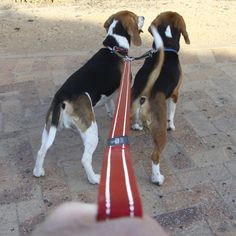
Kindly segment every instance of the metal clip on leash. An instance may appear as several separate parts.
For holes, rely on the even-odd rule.
[[[101,178],[99,187],[98,202],[98,210],[97,219],[98,221],[122,217],[142,217],[142,209],[140,196],[139,196],[137,184],[132,165],[128,137],[130,129],[130,93],[131,83],[130,78],[131,64],[132,58],[124,56],[124,68],[117,100],[116,103],[116,107],[107,143],[105,150],[103,162]]]
[[[110,48],[112,47],[107,47],[110,51],[126,61],[130,61],[139,60],[145,59],[153,56],[153,54],[155,54],[158,50],[153,48],[142,55],[138,57],[134,57],[130,56],[127,55],[127,50],[121,48],[114,46],[116,47]],[[122,52],[125,52],[125,54],[122,54]]]

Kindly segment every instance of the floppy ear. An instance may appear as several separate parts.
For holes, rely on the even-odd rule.
[[[182,16],[181,16],[180,31],[184,38],[186,44],[190,44],[190,40],[186,29],[186,25],[184,20]]]
[[[115,14],[114,14],[112,15],[106,20],[104,24],[104,28],[105,28],[107,32],[114,19]]]
[[[190,42],[187,31],[186,30],[186,29],[182,31],[181,32],[184,38],[186,44],[190,44]]]
[[[129,22],[125,22],[123,26],[124,26],[124,27],[127,31],[130,36],[131,36],[131,40],[134,45],[139,46],[143,43],[142,42],[140,35],[140,32],[138,28],[138,25],[132,17]]]

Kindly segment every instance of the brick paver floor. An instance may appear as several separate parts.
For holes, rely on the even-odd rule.
[[[184,75],[184,80],[175,119],[176,131],[168,133],[168,143],[161,159],[161,167],[166,180],[163,186],[159,187],[152,184],[149,178],[151,172],[150,156],[152,149],[152,142],[148,132],[131,132],[131,141],[132,157],[145,212],[157,219],[165,229],[173,235],[236,235],[236,84],[236,47],[201,50],[187,50],[180,52]],[[92,55],[91,51],[74,53],[52,55],[44,54],[37,54],[26,56],[9,56],[0,58],[0,232],[1,236],[21,236],[29,235],[34,227],[43,220],[46,215],[59,204],[63,202],[72,200],[96,203],[98,186],[89,185],[80,162],[83,148],[79,135],[68,130],[58,133],[55,143],[48,153],[45,163],[46,176],[38,179],[32,176],[35,156],[40,145],[41,134],[47,109],[56,90],[70,74],[83,64]],[[99,126],[100,142],[94,155],[93,162],[96,173],[100,171],[104,148],[111,121],[105,113],[105,108],[98,108],[96,114]],[[135,73],[141,62],[135,62],[132,68]]]

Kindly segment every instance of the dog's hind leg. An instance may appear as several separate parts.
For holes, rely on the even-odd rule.
[[[155,97],[150,99],[150,107],[152,107],[151,113],[152,117],[151,118],[150,130],[154,141],[154,149],[152,155],[152,174],[151,179],[153,183],[160,185],[162,185],[164,181],[164,176],[161,174],[160,169],[160,156],[164,148],[167,141],[167,133],[166,114],[166,110],[165,95],[161,93],[158,93]]]
[[[98,184],[100,180],[100,175],[94,173],[94,171],[92,165],[92,157],[95,150],[97,146],[98,142],[98,129],[96,121],[93,121],[91,125],[85,132],[81,132],[81,136],[83,141],[84,147],[84,152],[81,161],[87,175],[88,181],[93,184]]]
[[[148,98],[144,96],[140,97],[142,98],[137,99],[137,101],[136,101],[132,104],[131,113],[132,113],[131,116],[132,121],[133,119],[133,124],[131,126],[132,129],[135,130],[139,130],[139,131],[143,130],[143,126],[141,117],[141,113],[142,107],[145,102],[145,100]]]
[[[167,102],[167,129],[169,130],[173,130],[173,131],[175,130],[174,119],[175,112],[176,108],[176,103],[173,99],[172,97],[170,98],[168,98],[166,102]]]
[[[47,131],[46,126],[45,124],[45,127],[43,131],[42,138],[42,142],[41,147],[38,152],[36,161],[35,166],[33,171],[33,175],[37,177],[44,176],[45,174],[45,172],[43,166],[45,156],[47,152],[47,151],[53,143],[53,142],[55,138],[57,129],[55,126],[51,126],[49,129],[49,131]]]
[[[73,123],[77,128],[77,129],[80,133],[84,146],[84,150],[83,155],[81,161],[87,175],[88,181],[93,184],[98,184],[100,180],[100,175],[94,173],[94,171],[92,167],[92,157],[98,143],[98,129],[94,113],[90,96],[86,93],[86,94],[82,95],[77,99],[73,101],[69,106],[69,103],[66,107],[66,109],[71,115],[72,121],[73,119]]]
[[[155,146],[152,155],[152,173],[151,180],[154,184],[161,185],[163,184],[165,178],[164,177],[161,173],[160,170],[160,156],[162,151],[163,151],[166,141],[166,137],[164,133],[167,131],[162,131],[164,132],[158,135],[157,136],[155,142]]]

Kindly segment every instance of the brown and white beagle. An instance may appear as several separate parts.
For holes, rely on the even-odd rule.
[[[140,33],[144,22],[144,16],[138,16],[132,12],[128,11],[121,11],[110,16],[104,24],[107,34],[103,43],[104,47],[99,50],[86,64],[69,77],[57,92],[54,97],[46,117],[46,121],[42,136],[42,142],[41,147],[38,152],[33,174],[37,177],[44,176],[45,172],[43,166],[45,155],[52,144],[55,138],[57,130],[64,127],[74,129],[80,133],[84,146],[84,150],[81,161],[87,175],[88,181],[93,184],[99,183],[100,175],[95,173],[92,167],[92,156],[98,144],[98,130],[93,107],[104,104],[108,113],[112,117],[114,110],[114,104],[111,98],[112,94],[118,89],[123,69],[124,60],[116,55],[115,50],[121,54],[126,55],[130,46],[131,42],[137,46],[141,45]]]
[[[164,53],[160,52],[154,54],[151,58],[147,58],[142,66],[136,75],[132,89],[132,101],[131,116],[132,128],[136,130],[143,130],[143,125],[149,128],[151,134],[154,142],[154,149],[152,153],[152,182],[162,185],[164,181],[164,177],[160,172],[160,156],[164,148],[167,141],[167,130],[175,130],[174,121],[175,109],[179,94],[179,90],[182,80],[182,75],[178,52],[180,48],[179,42],[181,34],[183,35],[186,44],[190,44],[190,42],[183,17],[179,14],[175,12],[164,12],[158,15],[149,28],[150,32],[151,27],[155,27],[161,36],[164,44]]]

